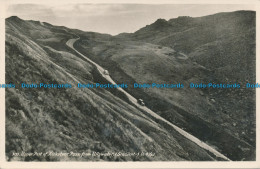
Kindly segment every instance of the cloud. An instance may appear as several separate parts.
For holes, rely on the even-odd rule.
[[[200,5],[184,4],[117,4],[88,4],[50,4],[46,5],[32,4],[17,4],[9,6],[7,12],[8,16],[15,15],[27,20],[38,20],[51,23],[52,24],[66,26],[72,28],[76,28],[87,31],[93,31],[102,33],[117,34],[123,32],[133,32],[148,24],[150,24],[159,18],[169,19],[178,17],[179,16],[190,16],[194,17],[203,16],[220,12],[225,12],[239,10],[250,10],[254,9],[254,6],[246,5],[218,5],[214,4],[210,5],[204,4]]]
[[[61,17],[70,16],[87,16],[85,17],[91,16],[116,15],[123,14],[127,14],[132,13],[141,12],[141,10],[136,8],[130,8],[137,5],[131,5],[113,4],[75,4],[66,4],[68,5],[56,6],[51,8],[54,13],[58,16],[63,16]]]
[[[16,4],[8,7],[7,14],[9,16],[15,15],[28,17],[29,16],[38,16],[36,15],[43,16],[52,16],[54,14],[52,10],[47,6],[42,5],[30,4]]]

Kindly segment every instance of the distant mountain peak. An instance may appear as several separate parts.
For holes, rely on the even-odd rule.
[[[152,24],[151,25],[154,29],[163,28],[171,26],[168,22],[167,20],[163,19],[159,18],[161,19],[158,19]]]
[[[5,19],[8,21],[15,22],[16,23],[20,23],[25,21],[20,18],[16,16],[12,16],[8,18]]]
[[[164,19],[160,18],[156,20],[155,23],[164,23],[168,22]]]
[[[17,16],[10,16],[12,17],[8,17],[7,19],[16,20],[23,20]]]
[[[154,25],[163,26],[164,25],[168,25],[168,24],[167,20],[159,18],[160,19],[158,19],[152,24]]]

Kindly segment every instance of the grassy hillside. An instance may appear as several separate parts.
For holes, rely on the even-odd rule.
[[[85,60],[76,54],[65,45],[66,41],[79,35],[82,39],[109,40],[112,36],[95,33],[85,33],[79,30],[73,30],[63,27],[58,27],[45,23],[33,21],[24,21],[16,17],[11,17],[6,20],[6,83],[12,83],[16,84],[16,88],[6,88],[6,160],[13,161],[19,160],[24,161],[69,161],[73,160],[86,161],[170,161],[197,160],[202,161],[221,160],[184,137],[168,126],[157,122],[151,117],[136,107],[130,104],[114,90],[96,89],[79,89],[75,87],[78,83],[93,83],[104,81],[100,76],[95,68]],[[38,156],[21,156],[15,157],[12,153],[19,153],[52,152],[50,151],[68,153],[117,152],[134,153],[149,152],[154,154],[154,156],[147,156],[113,157],[99,156],[95,157],[89,156],[80,157]],[[20,83],[72,84],[73,88],[61,89],[29,89],[20,87]]]
[[[255,89],[245,89],[246,82],[255,83],[255,12],[251,11],[237,11],[229,13],[222,13],[198,18],[184,17],[180,17],[168,20],[159,19],[155,22],[131,34],[123,34],[110,38],[109,40],[92,37],[81,38],[76,44],[76,48],[90,58],[107,69],[113,78],[119,83],[126,82],[131,85],[136,82],[141,83],[183,83],[186,87],[182,89],[134,89],[130,86],[127,90],[137,98],[143,98],[147,106],[163,117],[210,144],[214,146],[221,152],[233,160],[255,160]],[[239,83],[242,87],[238,89],[189,89],[189,83],[209,83],[226,83],[230,84]]]

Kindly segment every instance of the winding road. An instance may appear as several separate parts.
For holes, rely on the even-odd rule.
[[[224,155],[219,152],[207,144],[200,140],[194,136],[188,133],[182,129],[173,124],[165,119],[158,115],[154,112],[145,106],[140,106],[142,105],[138,104],[137,99],[121,88],[116,88],[125,94],[131,102],[133,104],[140,109],[148,113],[153,117],[156,119],[161,121],[167,124],[173,128],[175,130],[186,138],[193,142],[202,148],[212,153],[217,157],[224,159],[228,161],[232,161]],[[101,66],[94,62],[90,59],[75,49],[74,46],[73,46],[76,41],[80,39],[81,38],[74,38],[76,39],[71,39],[66,42],[66,45],[72,49],[77,53],[84,58],[89,62],[96,67],[100,74],[101,75],[109,82],[114,85],[116,85],[116,84],[112,78],[108,75],[104,73],[105,69],[101,67]]]

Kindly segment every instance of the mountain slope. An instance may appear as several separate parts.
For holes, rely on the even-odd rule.
[[[65,45],[68,40],[78,35],[83,38],[108,39],[112,36],[93,33],[87,33],[77,30],[73,30],[63,27],[58,27],[45,23],[33,21],[24,21],[16,17],[11,17],[6,20],[6,84],[12,83],[16,84],[16,88],[6,88],[6,155],[8,160],[43,161],[71,160],[94,161],[142,161],[201,160],[224,160],[216,158],[213,154],[206,151],[167,126],[158,123],[153,119],[134,106],[130,104],[118,93],[114,90],[108,90],[100,88],[89,88],[79,89],[75,87],[79,82],[85,84],[89,83],[106,82],[100,76],[95,68]],[[136,153],[147,152],[155,155],[153,156],[146,155],[142,156],[121,156],[117,157],[105,156],[89,156],[77,157],[75,153],[83,153],[81,152],[90,153],[97,152],[104,153],[109,152]],[[70,88],[55,89],[33,88],[21,88],[21,83],[34,84],[44,83],[49,84],[70,84],[74,86]],[[32,153],[39,152],[70,153],[70,157],[64,156],[14,156],[13,153],[23,153],[21,152]]]
[[[75,45],[76,49],[107,69],[113,78],[118,83],[125,83],[132,84],[136,82],[141,84],[148,83],[157,83],[161,84],[168,83],[183,83],[185,87],[182,89],[144,89],[134,88],[130,85],[127,91],[137,98],[142,98],[145,102],[147,106],[161,116],[210,144],[215,146],[218,150],[233,160],[255,160],[255,122],[256,118],[255,113],[255,89],[246,89],[246,83],[255,83],[255,12],[251,11],[235,11],[237,12],[223,13],[197,18],[183,17],[167,20],[159,19],[154,23],[143,28],[131,34],[123,34],[113,37],[108,40],[104,39],[98,39],[94,37],[82,38]],[[190,83],[206,83],[240,84],[240,89],[192,89],[188,87]]]

